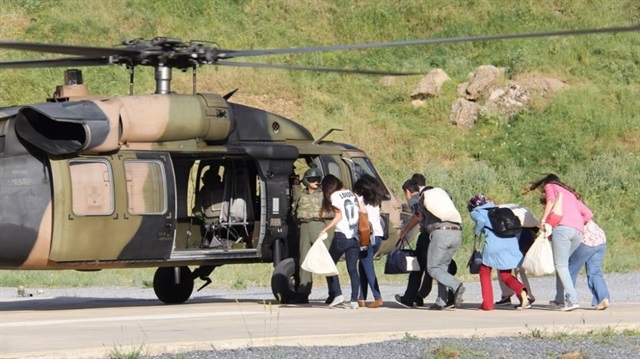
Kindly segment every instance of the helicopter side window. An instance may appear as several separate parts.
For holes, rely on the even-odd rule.
[[[380,186],[384,191],[387,199],[391,198],[390,194],[387,192],[386,187],[379,176],[369,158],[365,157],[353,157],[349,159],[352,163],[354,183],[361,177],[366,174],[371,176],[375,178]]]
[[[159,161],[129,160],[124,163],[126,175],[128,207],[129,213],[138,215],[145,214],[161,214],[167,212],[167,192],[163,165]]]
[[[111,215],[114,211],[114,203],[113,182],[111,168],[107,161],[70,161],[69,165],[72,193],[72,210],[75,215]]]

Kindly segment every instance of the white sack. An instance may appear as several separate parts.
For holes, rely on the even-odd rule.
[[[322,238],[318,238],[308,252],[301,266],[301,268],[309,272],[325,276],[331,276],[338,275],[338,270],[330,255]]]
[[[527,273],[537,276],[552,274],[555,270],[553,256],[552,247],[550,242],[546,233],[551,233],[542,230],[528,251],[523,261],[522,266]]]

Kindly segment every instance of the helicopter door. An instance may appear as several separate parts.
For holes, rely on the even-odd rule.
[[[100,261],[165,259],[169,258],[173,245],[175,222],[175,189],[173,169],[169,155],[164,153],[133,152],[104,157],[87,157],[65,160],[52,161],[52,170],[54,178],[54,233],[50,258],[54,261]]]

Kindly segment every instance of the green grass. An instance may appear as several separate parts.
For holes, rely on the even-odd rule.
[[[108,356],[109,359],[137,359],[142,358],[143,346],[138,347],[124,348],[122,346],[118,345],[113,347]]]
[[[444,69],[453,80],[444,84],[442,94],[415,109],[408,98],[421,77],[397,78],[390,86],[381,86],[379,77],[206,66],[198,70],[199,91],[225,93],[239,87],[234,101],[258,106],[293,118],[318,135],[333,127],[344,129],[331,135],[330,139],[354,144],[366,151],[387,183],[400,195],[400,185],[412,172],[423,172],[430,183],[448,190],[463,213],[465,242],[455,259],[464,264],[471,248],[471,221],[463,208],[468,198],[479,191],[501,202],[521,202],[539,215],[542,209],[535,194],[520,196],[520,190],[529,182],[553,171],[582,194],[609,239],[603,268],[608,272],[624,272],[640,269],[640,243],[635,238],[640,230],[640,209],[635,200],[640,196],[640,54],[640,33],[626,33],[481,42],[270,56],[240,60],[344,68],[361,68],[426,72],[437,67]],[[226,49],[278,48],[372,42],[630,25],[640,23],[640,6],[633,0],[584,0],[553,2],[520,2],[511,6],[489,1],[453,2],[444,0],[423,2],[353,1],[344,0],[322,1],[241,1],[113,0],[108,2],[73,0],[1,0],[0,39],[105,46],[112,46],[127,38],[177,37],[186,40],[211,40]],[[523,74],[540,74],[560,79],[569,86],[550,100],[535,98],[530,107],[510,120],[495,116],[482,116],[475,127],[465,132],[448,123],[451,102],[457,98],[456,89],[476,67],[488,64],[505,67],[511,79]],[[42,102],[62,80],[64,68],[23,70],[0,70],[0,106]],[[128,72],[121,67],[84,67],[84,78],[92,93],[110,96],[128,94]],[[225,277],[220,284],[240,288],[268,282],[268,265],[265,273],[226,282],[226,268],[211,278]],[[135,92],[140,94],[153,92],[155,82],[151,68],[137,68]],[[190,93],[191,75],[174,72],[173,91]],[[1,51],[0,60],[48,58],[53,56],[15,51]],[[67,283],[55,273],[23,275],[51,278],[52,282]],[[124,284],[143,285],[134,273]],[[94,273],[105,284],[116,281]],[[84,274],[73,274],[82,282]],[[2,271],[0,279],[9,280]]]

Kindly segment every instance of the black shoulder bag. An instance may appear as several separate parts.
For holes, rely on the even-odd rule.
[[[467,264],[468,267],[471,274],[478,274],[481,266],[482,264],[482,254],[483,253],[478,250],[478,244],[480,235],[476,235],[475,237],[474,235],[474,246],[473,251]]]

